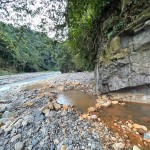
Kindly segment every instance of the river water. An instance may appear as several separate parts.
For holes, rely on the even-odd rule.
[[[116,104],[118,105],[112,105],[106,108],[102,108],[98,113],[100,118],[107,123],[112,123],[116,120],[125,122],[128,120],[132,120],[137,123],[140,124],[144,125],[150,129],[150,104],[133,103],[129,102],[125,104],[127,105],[122,105]],[[62,104],[69,105],[67,104],[75,105],[75,106],[79,111],[83,112],[87,112],[87,110],[90,106],[91,107],[95,106],[97,97],[80,91],[74,90],[70,90],[72,91],[66,91],[62,93],[60,93],[57,99],[57,102]]]

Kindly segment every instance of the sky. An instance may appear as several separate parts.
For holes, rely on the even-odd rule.
[[[10,3],[2,4],[0,11],[0,21],[7,23],[12,24],[15,26],[20,26],[25,25],[29,27],[33,30],[40,31],[47,33],[48,36],[52,38],[55,37],[56,32],[54,27],[58,24],[60,24],[64,23],[65,19],[65,18],[63,15],[65,11],[66,5],[66,0],[14,0],[14,1]],[[67,33],[67,28],[64,28],[63,33],[65,36]],[[30,13],[27,13],[26,9],[30,11]],[[19,7],[20,9],[17,8]],[[42,29],[41,27],[42,25]]]

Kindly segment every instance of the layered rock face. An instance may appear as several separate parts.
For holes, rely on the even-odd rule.
[[[97,92],[104,93],[110,92],[122,89],[127,89],[127,88],[150,84],[150,14],[148,13],[141,13],[138,18],[129,24],[125,27],[124,31],[114,35],[111,41],[107,39],[107,40],[102,37],[100,51],[98,55],[98,62],[95,69],[96,82],[96,86]]]
[[[130,87],[137,87],[135,86],[150,84],[150,20],[149,20],[145,22],[144,22],[142,26],[134,31],[135,32],[133,35],[129,36],[117,36],[112,39],[109,45],[105,46],[107,50],[106,54],[100,55],[95,71],[96,76],[97,90],[98,91],[102,93],[111,92],[109,91],[114,91]]]

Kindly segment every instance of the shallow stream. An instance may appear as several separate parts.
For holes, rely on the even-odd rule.
[[[120,121],[125,122],[129,120],[131,120],[136,123],[143,125],[145,125],[149,130],[150,128],[150,104],[139,103],[127,102],[126,105],[122,105],[118,104],[109,106],[110,107],[102,108],[100,109],[98,113],[99,116],[106,124],[111,125],[115,122],[113,121]],[[97,96],[94,96],[84,92],[76,90],[68,90],[70,91],[65,91],[59,94],[57,100],[58,103],[66,105],[74,105],[78,111],[79,110],[81,112],[86,113],[88,108],[90,107],[94,107],[96,103]],[[32,90],[36,88],[40,88],[43,86],[39,84],[40,85],[37,85],[29,86],[29,89]],[[54,91],[58,92],[57,91],[57,89],[53,88],[49,88],[45,89],[45,92]]]
[[[137,123],[143,125],[144,125],[150,129],[150,104],[133,103],[129,102],[125,104],[127,105],[119,105],[121,104],[112,105],[106,108],[102,108],[98,113],[99,113],[99,117],[108,124],[114,122],[115,120],[124,122],[128,120],[132,120]],[[62,104],[69,105],[67,104],[75,105],[75,106],[78,110],[82,112],[86,112],[87,110],[87,108],[95,106],[97,97],[80,91],[74,90],[70,90],[72,91],[66,91],[62,93],[60,93],[57,99],[57,102]]]

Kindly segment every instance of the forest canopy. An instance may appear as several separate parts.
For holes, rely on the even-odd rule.
[[[98,23],[100,14],[106,7],[110,5],[113,0],[81,0],[83,1],[75,0],[12,0],[0,0],[1,7],[0,8],[0,19],[3,23],[0,24],[0,28],[1,64],[0,62],[1,68],[12,66],[19,71],[32,71],[53,70],[57,69],[61,70],[65,72],[73,70],[78,71],[89,70],[93,70],[96,62],[96,56],[98,48],[100,29],[99,23]],[[7,64],[4,60],[8,60]],[[10,25],[4,25],[6,24],[12,24]]]

